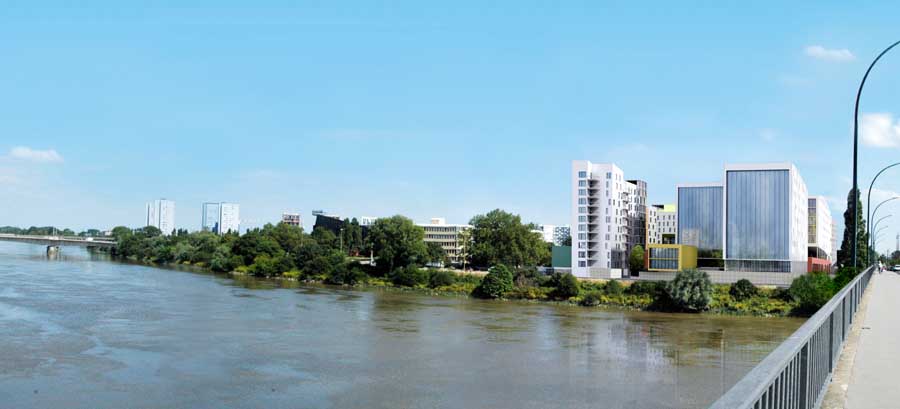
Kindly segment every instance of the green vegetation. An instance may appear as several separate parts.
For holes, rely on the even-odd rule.
[[[370,229],[368,238],[376,257],[377,265],[382,272],[387,273],[399,268],[411,265],[423,265],[427,260],[427,250],[424,240],[424,230],[409,219],[403,216],[398,215],[388,218],[382,218],[377,220]]]
[[[666,291],[673,303],[678,307],[684,310],[697,312],[708,309],[712,296],[712,285],[707,273],[696,269],[688,269],[677,272],[675,278],[666,284]]]
[[[810,273],[796,278],[793,281],[789,291],[793,299],[797,302],[799,311],[813,313],[826,303],[834,294],[834,283],[826,274],[820,273]]]
[[[643,269],[644,265],[644,259],[645,253],[643,247],[639,245],[633,247],[631,252],[629,256],[629,269],[633,272],[637,272]]]
[[[536,226],[529,224],[523,224],[520,217],[497,209],[483,215],[477,215],[471,219],[470,223],[473,227],[472,232],[472,244],[471,255],[473,264],[480,267],[502,265],[517,267],[541,265],[549,265],[550,255],[549,247],[543,241],[539,234],[532,231]]]
[[[281,224],[251,230],[242,235],[234,233],[219,235],[207,232],[189,233],[181,229],[165,237],[157,228],[149,227],[134,230],[118,226],[111,232],[119,245],[110,252],[116,257],[153,264],[185,264],[220,272],[341,285],[409,289],[436,294],[468,295],[491,299],[509,299],[563,302],[591,307],[600,305],[659,311],[707,311],[726,314],[767,315],[810,314],[856,275],[855,269],[841,269],[833,281],[823,275],[801,277],[790,290],[759,289],[744,279],[732,285],[711,285],[705,272],[694,270],[680,271],[672,282],[637,281],[631,284],[617,280],[599,281],[581,281],[570,274],[544,274],[534,267],[550,255],[546,245],[518,216],[497,210],[472,219],[474,229],[460,240],[465,248],[461,255],[462,262],[468,264],[471,257],[475,266],[490,266],[485,277],[438,269],[426,269],[426,265],[444,265],[448,258],[440,246],[424,243],[424,230],[403,216],[380,219],[370,228],[366,241],[357,236],[354,220],[348,220],[339,237],[324,228],[308,234],[298,227]],[[361,264],[360,259],[347,257],[370,252],[375,257],[376,265]],[[642,250],[631,253],[632,261],[643,260]]]
[[[749,280],[745,279],[741,279],[736,282],[732,284],[729,290],[729,294],[737,301],[745,301],[757,295],[758,294],[758,290],[756,286],[752,284]]]
[[[475,290],[473,295],[483,298],[500,298],[513,289],[513,276],[509,268],[502,264],[491,267],[487,275],[482,280],[480,284]]]
[[[857,201],[858,214],[854,216],[853,211],[854,190],[851,189],[847,197],[847,206],[843,215],[845,227],[843,237],[840,248],[837,252],[837,264],[840,266],[853,267],[852,256],[853,242],[853,221],[855,216],[858,222],[857,243],[857,261],[858,265],[864,265],[867,257],[867,251],[869,239],[866,230],[865,212],[863,209],[861,201]]]

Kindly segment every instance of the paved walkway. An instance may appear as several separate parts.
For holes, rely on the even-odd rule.
[[[870,294],[859,338],[858,346],[853,364],[847,389],[846,408],[853,409],[879,408],[900,408],[900,274],[886,271],[881,274],[874,274],[868,290]]]

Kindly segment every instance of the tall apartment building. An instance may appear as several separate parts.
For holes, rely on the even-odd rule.
[[[726,271],[770,273],[788,273],[779,275],[767,274],[759,275],[760,279],[778,284],[789,284],[793,277],[805,273],[807,269],[808,226],[808,193],[806,185],[795,166],[789,163],[725,165],[725,211],[724,254]]]
[[[723,261],[724,205],[724,191],[722,183],[700,183],[698,184],[680,184],[676,186],[677,198],[677,223],[676,240],[677,244],[689,245],[697,248],[697,266],[701,268],[721,268],[725,265]]]
[[[240,227],[239,204],[221,202],[217,203],[208,202],[203,204],[202,214],[201,229],[219,234],[224,234],[230,232],[239,232]]]
[[[647,207],[647,244],[674,244],[676,241],[677,227],[677,206],[674,204],[657,204]]]
[[[431,242],[439,243],[446,253],[451,263],[456,264],[462,263],[460,257],[460,244],[459,235],[462,231],[473,228],[469,225],[455,224],[447,224],[445,218],[433,218],[426,224],[419,224],[424,230],[424,240],[426,243]]]
[[[808,197],[808,257],[820,260],[829,266],[835,262],[831,257],[833,242],[833,234],[832,230],[833,222],[831,212],[826,198],[819,196]]]
[[[152,226],[157,228],[165,235],[172,234],[175,228],[175,201],[164,199],[158,199],[146,204],[146,226]]]
[[[571,229],[569,225],[564,225],[562,226],[556,226],[553,230],[553,244],[557,246],[562,246],[565,241],[570,238],[571,233]]]
[[[283,213],[282,216],[281,222],[288,225],[293,226],[302,227],[302,216],[298,213]]]
[[[377,217],[367,216],[361,216],[359,220],[359,224],[362,226],[369,226],[373,225],[378,218]]]
[[[626,180],[622,170],[614,164],[596,164],[582,160],[572,161],[572,194],[572,225],[575,229],[572,238],[572,273],[578,277],[619,278],[629,275],[627,259],[632,247],[646,244],[646,183],[638,180]]]

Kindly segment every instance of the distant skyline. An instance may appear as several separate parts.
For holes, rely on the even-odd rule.
[[[421,223],[438,216],[457,224],[498,207],[521,215],[526,222],[561,225],[569,222],[570,161],[615,162],[629,178],[647,180],[650,203],[674,203],[676,183],[720,181],[723,163],[795,162],[812,195],[826,196],[840,231],[850,179],[853,98],[866,65],[886,46],[900,38],[895,28],[900,4],[789,4],[773,2],[727,6],[718,2],[694,8],[671,2],[618,3],[570,2],[526,6],[519,2],[456,2],[449,4],[351,2],[307,6],[278,1],[252,3],[197,1],[181,6],[141,5],[99,0],[75,7],[55,1],[9,5],[0,14],[0,45],[0,93],[0,225],[53,225],[78,229],[141,225],[146,202],[163,197],[176,201],[178,228],[199,229],[204,201],[240,203],[243,228],[278,222],[283,212],[301,212],[309,228],[313,208],[352,217],[403,214]],[[878,168],[900,160],[900,104],[893,98],[900,89],[900,49],[882,59],[871,75],[862,102],[860,185],[863,190]],[[872,201],[900,192],[900,170],[890,170],[881,179]],[[881,240],[893,249],[899,222],[892,224]]]

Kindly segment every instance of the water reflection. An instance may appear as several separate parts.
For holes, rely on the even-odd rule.
[[[11,408],[78,407],[172,407],[471,408],[627,407],[656,408],[706,407],[801,323],[796,320],[649,313],[518,302],[496,302],[381,290],[363,291],[242,277],[232,278],[206,273],[188,273],[106,261],[94,254],[64,250],[61,261],[48,261],[39,246],[0,243],[0,340],[0,394]]]

